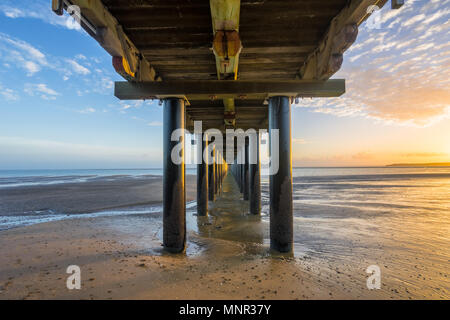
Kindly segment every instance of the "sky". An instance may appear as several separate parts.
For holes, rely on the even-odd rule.
[[[113,94],[114,81],[124,80],[113,69],[110,56],[89,36],[67,17],[57,17],[50,9],[50,0],[0,0],[0,169],[144,168],[162,167],[162,107],[156,102],[144,101],[119,101]],[[292,107],[293,166],[376,166],[394,163],[450,162],[450,0],[405,0],[406,4],[399,10],[391,10],[388,4],[359,28],[358,39],[344,55],[344,63],[340,71],[332,78],[346,78],[347,93],[340,98],[304,99]]]

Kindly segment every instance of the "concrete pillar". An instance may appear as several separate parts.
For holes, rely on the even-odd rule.
[[[222,163],[220,165],[221,181],[221,187],[223,183],[224,171],[224,167],[223,160],[222,158]]]
[[[244,200],[249,200],[249,146],[248,142],[246,142],[244,151],[245,153],[244,173],[244,189],[243,196]]]
[[[165,249],[173,253],[183,252],[185,248],[186,236],[185,195],[185,189],[184,132],[180,132],[181,137],[179,141],[172,141],[172,133],[176,130],[180,129],[185,130],[185,105],[183,99],[175,98],[169,98],[164,100],[163,119],[163,135],[164,137],[163,166],[163,244]],[[179,151],[177,162],[172,157],[172,151],[176,146]]]
[[[212,155],[213,153],[212,159],[212,163],[208,163],[208,187],[209,201],[215,201],[215,166],[214,162],[215,154],[215,148],[213,148]]]
[[[235,165],[236,176],[236,180],[239,190],[240,188],[240,173],[239,169],[240,169],[238,161],[239,154],[237,154],[236,164]]]
[[[222,164],[220,163],[221,161],[221,154],[219,154],[218,161],[218,192],[220,193],[222,185]]]
[[[214,172],[215,175],[214,180],[214,193],[217,194],[219,193],[219,168],[218,163],[219,153],[216,151],[215,163],[214,168],[215,171]]]
[[[233,164],[232,167],[232,173],[234,177],[236,182],[237,182],[237,185],[239,185],[238,178],[237,168],[238,169],[237,163],[237,159],[235,159]]]
[[[277,172],[273,172],[270,176],[270,236],[271,248],[280,252],[291,252],[293,248],[293,215],[292,192],[292,165],[291,142],[291,113],[290,98],[285,96],[271,97],[269,103],[269,120],[270,150],[278,146],[279,162],[279,167]],[[279,130],[279,141],[272,141],[273,137],[272,130]]]
[[[203,156],[203,151],[208,147],[208,141],[204,139],[204,134],[197,134],[197,159],[199,159],[197,166],[197,214],[200,216],[206,216],[208,212],[208,165]]]
[[[250,136],[249,151],[249,187],[250,213],[258,216],[261,212],[261,202],[260,169],[259,142],[259,135],[258,133],[254,136]]]
[[[243,148],[242,147],[240,154],[241,164],[239,164],[240,176],[240,183],[239,185],[240,189],[240,193],[243,193],[244,191],[244,164],[242,163],[243,161],[243,153],[245,149]]]

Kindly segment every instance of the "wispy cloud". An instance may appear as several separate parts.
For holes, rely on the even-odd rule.
[[[0,5],[0,13],[8,18],[13,19],[22,19],[26,18],[31,19],[37,19],[41,21],[52,25],[75,30],[81,30],[78,24],[74,21],[72,17],[65,13],[63,16],[59,16],[53,13],[51,9],[48,1],[26,1],[26,3],[20,2],[20,5],[18,5],[18,1],[12,0],[2,0],[2,2]]]
[[[91,114],[96,112],[96,109],[91,107],[87,107],[87,108],[80,110],[79,113],[84,114]]]
[[[19,94],[14,90],[10,88],[6,88],[0,84],[0,95],[7,101],[15,101],[19,100]]]
[[[140,100],[136,100],[138,101],[120,101],[120,106],[121,104],[120,111],[122,113],[126,113],[127,110],[135,109],[139,109],[140,108],[144,105],[144,101]]]
[[[66,61],[72,68],[74,72],[83,75],[87,75],[91,73],[90,70],[80,64],[76,61],[72,59],[66,59]]]
[[[91,93],[100,94],[112,94],[113,84],[113,71],[100,66],[102,61],[96,57],[87,57],[82,54],[77,54],[72,57],[62,57],[54,56],[35,46],[28,42],[16,38],[4,33],[0,32],[0,56],[4,67],[12,69],[14,68],[16,73],[22,73],[30,78],[37,77],[43,77],[48,78],[50,75],[49,71],[58,73],[63,81],[68,81],[77,78],[76,81],[70,81],[71,92],[87,94]],[[47,99],[52,97],[47,95]],[[79,81],[80,77],[83,81]],[[90,71],[95,69],[95,72]]]
[[[392,124],[427,126],[450,116],[450,48],[449,36],[450,32],[450,10],[440,1],[433,0],[429,1],[417,0],[407,2],[401,10],[393,10],[387,5],[381,10],[381,29],[373,30],[363,26],[357,41],[345,56],[345,62],[341,71],[336,74],[335,78],[345,78],[347,82],[347,93],[342,97],[335,99],[305,99],[297,106],[308,108],[316,112],[332,114],[339,116],[360,116],[374,119]],[[446,0],[447,5],[450,1]]]
[[[416,152],[414,153],[404,153],[400,155],[401,157],[410,158],[428,158],[445,157],[449,155],[447,153],[437,152]]]
[[[25,86],[24,91],[28,94],[32,96],[36,96],[35,95],[39,96],[43,99],[48,100],[53,100],[60,94],[54,90],[50,88],[45,84],[43,83],[39,83],[41,84],[25,84]]]
[[[17,68],[25,70],[28,75],[31,76],[38,72],[45,67],[49,67],[46,55],[41,51],[30,44],[22,40],[13,38],[6,34],[0,32],[0,54],[2,57],[3,62],[16,66]]]
[[[292,143],[295,144],[303,145],[305,144],[309,144],[310,142],[304,139],[300,138],[292,138]]]
[[[153,122],[149,122],[148,125],[149,126],[156,127],[160,127],[164,124],[162,122],[156,121],[151,121]]]

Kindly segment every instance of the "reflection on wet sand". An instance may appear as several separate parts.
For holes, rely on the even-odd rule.
[[[210,204],[209,216],[205,217],[195,217],[197,222],[195,231],[201,237],[220,239],[240,242],[244,244],[249,243],[263,245],[266,231],[266,223],[263,222],[260,216],[250,215],[248,212],[248,201],[244,201],[232,176],[228,175],[224,181],[222,192],[218,196],[216,202]]]

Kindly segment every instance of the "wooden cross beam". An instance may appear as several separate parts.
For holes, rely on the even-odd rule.
[[[341,79],[327,80],[329,81],[311,80],[278,80],[245,81],[241,80],[236,81],[216,80],[182,80],[154,82],[142,82],[138,83],[120,82],[115,82],[115,96],[122,100],[162,99],[166,98],[175,97],[184,98],[188,100],[203,100],[226,99],[230,98],[239,99],[266,99],[272,96],[307,97],[338,97],[345,93],[345,80]]]

